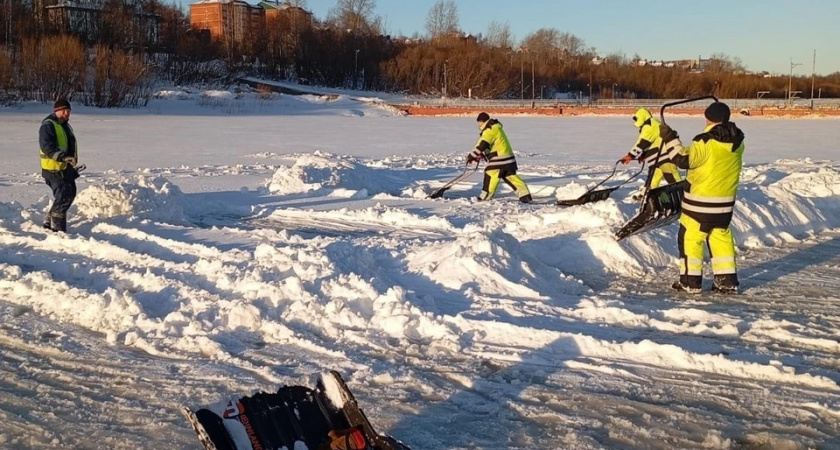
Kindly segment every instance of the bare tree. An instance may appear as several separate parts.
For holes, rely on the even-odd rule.
[[[577,55],[582,52],[584,44],[582,40],[569,33],[561,32],[554,28],[542,28],[524,38],[520,45],[532,52],[544,54],[550,54],[556,51],[559,51],[567,55]]]
[[[514,43],[513,35],[512,35],[509,22],[503,24],[493,20],[488,27],[487,33],[485,39],[485,41],[489,46],[499,48],[512,48]]]
[[[456,34],[459,30],[459,23],[457,6],[453,0],[438,0],[429,11],[426,22],[426,29],[431,39],[450,34]]]
[[[375,0],[337,0],[336,6],[331,9],[328,13],[327,20],[331,22],[341,29],[349,30],[355,32],[377,34],[381,23],[380,19],[374,16],[374,11],[376,4]]]
[[[741,71],[745,70],[740,58],[734,58],[722,53],[715,53],[709,57],[710,62],[708,70],[714,73]]]

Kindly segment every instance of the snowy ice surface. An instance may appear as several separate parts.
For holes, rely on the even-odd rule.
[[[313,385],[313,379],[330,368],[341,372],[376,426],[418,450],[468,448],[577,449],[840,448],[840,203],[839,122],[835,119],[737,119],[747,135],[745,165],[734,221],[744,296],[678,296],[667,289],[676,272],[675,225],[616,242],[612,234],[638,209],[630,194],[643,184],[637,178],[602,202],[564,209],[553,205],[555,199],[575,198],[609,174],[637,136],[627,117],[501,117],[536,202],[521,206],[505,185],[493,202],[476,202],[482,175],[476,174],[435,201],[425,197],[461,172],[464,158],[477,137],[473,118],[409,118],[368,98],[271,95],[172,89],[138,110],[100,110],[74,106],[72,121],[88,171],[82,176],[67,235],[44,232],[39,226],[51,197],[37,166],[37,127],[49,108],[34,103],[0,110],[0,318],[0,448],[200,448],[196,436],[178,411],[179,405],[201,406],[285,384]],[[703,118],[683,116],[668,120],[685,137],[702,130]],[[639,166],[620,166],[614,182],[626,181]]]

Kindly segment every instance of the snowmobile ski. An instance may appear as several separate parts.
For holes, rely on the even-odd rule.
[[[428,196],[426,197],[430,199],[434,199],[442,197],[445,192],[456,184],[472,175],[472,174],[476,172],[479,167],[479,162],[476,162],[474,167],[470,168],[470,163],[467,163],[462,174],[458,176],[452,180],[448,182],[443,186]]]
[[[611,193],[637,177],[642,172],[644,165],[632,176],[617,186],[600,189],[596,189],[614,176],[620,161],[617,161],[614,166],[611,174],[603,180],[591,188],[586,193],[575,199],[557,200],[555,205],[562,206],[574,206],[601,201],[609,198]]]
[[[681,207],[684,189],[688,182],[684,180],[679,182],[651,189],[652,176],[648,176],[638,212],[614,234],[618,242],[626,237],[641,233],[667,225],[677,219],[681,213]],[[707,99],[718,100],[713,96],[703,96],[664,104],[660,109],[660,122],[665,125],[664,113],[665,109],[671,106]],[[658,165],[661,154],[661,148],[654,161],[650,166],[651,173]]]
[[[329,450],[333,448],[375,450],[411,450],[406,446],[393,438],[378,434],[356,402],[355,398],[338,372],[332,371],[321,376],[314,389],[303,386],[283,386],[275,393],[260,392],[251,396],[233,397],[213,405],[195,410],[185,406],[181,409],[206,450],[233,450],[296,449],[302,445],[311,450]]]

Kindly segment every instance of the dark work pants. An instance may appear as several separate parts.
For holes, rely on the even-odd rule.
[[[66,232],[66,215],[75,198],[77,191],[74,174],[70,171],[60,172],[42,171],[42,174],[47,184],[51,189],[54,196],[54,200],[44,224],[55,231],[62,231]]]

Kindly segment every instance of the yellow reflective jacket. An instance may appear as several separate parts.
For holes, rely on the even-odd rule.
[[[647,151],[655,152],[661,147],[662,141],[660,134],[660,122],[652,117],[649,117],[639,125],[639,136],[634,146],[628,153],[635,159]]]
[[[40,153],[41,169],[49,171],[64,171],[67,167],[67,163],[62,160],[68,156],[72,156],[78,160],[78,145],[73,136],[73,149],[68,148],[70,140],[64,126],[56,120],[52,119],[51,117],[46,118],[42,123],[42,125],[52,124],[55,133],[56,145],[57,149],[41,148]],[[65,125],[72,135],[72,129],[69,124]]]
[[[502,125],[497,119],[490,119],[485,125],[480,133],[480,137],[475,148],[472,152],[473,157],[477,159],[486,159],[488,162],[484,170],[503,169],[507,171],[515,173],[517,169],[516,161],[511,144],[503,129]]]
[[[670,160],[679,167],[687,170],[685,194],[682,206],[683,213],[709,227],[727,227],[731,221],[741,172],[744,149],[744,134],[733,122],[709,125],[703,132],[694,138],[691,145],[683,148]]]

